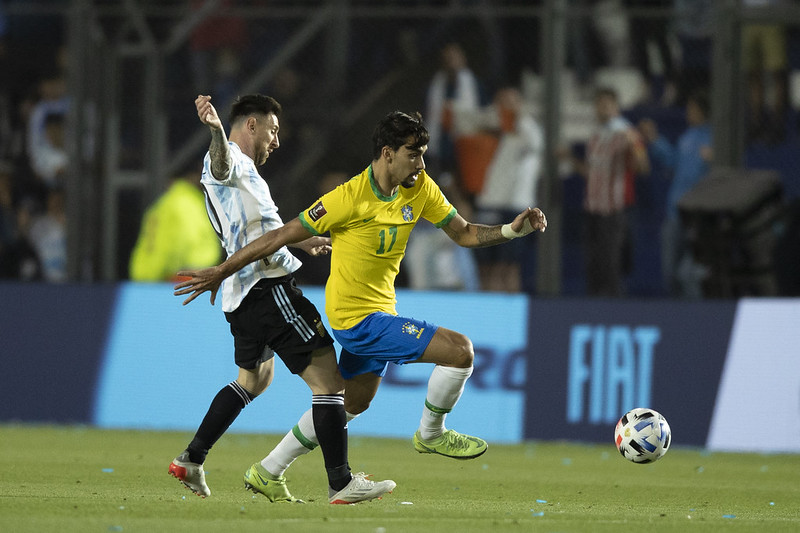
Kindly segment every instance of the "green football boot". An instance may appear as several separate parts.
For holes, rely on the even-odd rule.
[[[420,453],[434,453],[457,459],[471,459],[476,458],[485,453],[488,447],[487,443],[482,439],[472,436],[461,434],[453,430],[446,430],[439,438],[429,441],[423,441],[420,437],[419,430],[415,433],[412,439],[415,449]]]
[[[275,476],[271,474],[259,463],[255,463],[244,473],[244,482],[245,488],[252,491],[263,495],[272,502],[279,502],[284,501],[298,503],[305,503],[303,500],[293,497],[290,493],[286,484],[286,478],[283,476]]]

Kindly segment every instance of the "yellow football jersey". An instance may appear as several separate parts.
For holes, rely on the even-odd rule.
[[[371,165],[360,174],[325,195],[299,215],[300,222],[312,233],[318,235],[330,231],[332,244],[331,271],[326,287],[326,312],[332,329],[347,329],[355,325],[370,313],[377,312],[396,314],[395,307],[396,300],[394,282],[404,255],[410,232],[421,217],[440,227],[446,225],[456,215],[456,211],[433,180],[423,170],[412,188],[399,187],[397,193],[391,197],[383,196],[375,184]]]

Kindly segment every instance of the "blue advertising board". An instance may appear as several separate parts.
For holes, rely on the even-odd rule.
[[[397,311],[465,334],[474,342],[474,371],[456,408],[447,417],[447,426],[500,444],[531,439],[610,442],[617,418],[631,407],[644,406],[659,410],[671,424],[675,444],[703,446],[716,451],[800,452],[800,384],[800,299],[746,299],[734,301],[531,299],[524,295],[399,290]],[[232,339],[220,307],[208,305],[207,295],[184,308],[169,284],[58,285],[0,282],[0,422],[89,423],[100,427],[194,431],[218,390],[236,378]],[[350,423],[350,434],[408,438],[417,430],[432,365],[391,366],[369,410]],[[310,390],[278,362],[272,387],[242,412],[230,431],[284,433],[310,405]],[[318,307],[324,308],[323,288],[311,287],[304,292]],[[765,417],[783,422],[778,431],[763,431]]]
[[[707,302],[596,300],[533,300],[530,305],[524,438],[529,439],[567,439],[604,442],[612,439],[615,424],[623,413],[634,407],[649,407],[662,413],[668,420],[676,437],[684,444],[705,445],[736,306],[736,302]]]
[[[167,285],[124,284],[121,289],[98,382],[93,423],[102,427],[194,430],[198,426],[211,400],[220,388],[236,378],[232,338],[220,307],[211,307],[205,295],[185,308]],[[521,295],[416,292],[400,290],[398,294],[398,313],[417,317],[466,334],[472,339],[476,353],[475,370],[460,401],[447,420],[448,426],[498,442],[518,442],[522,437],[522,417],[527,298]],[[401,366],[391,366],[370,409],[349,425],[351,434],[358,434],[410,438],[419,424],[432,365],[409,364]],[[281,433],[290,429],[311,403],[311,394],[306,385],[278,362],[273,383],[265,393],[246,408],[231,427],[232,431]],[[303,289],[306,296],[320,308],[324,310],[324,291],[317,287]]]
[[[94,389],[104,352],[105,341],[116,296],[116,285],[53,285],[29,283],[0,283],[0,399],[0,420],[28,422],[88,423],[93,409]]]

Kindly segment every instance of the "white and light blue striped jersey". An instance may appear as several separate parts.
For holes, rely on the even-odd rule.
[[[267,232],[283,225],[267,184],[258,172],[252,159],[244,154],[236,143],[229,141],[231,156],[231,174],[224,180],[216,180],[211,172],[210,154],[205,156],[201,182],[204,190],[209,218],[229,257],[237,251]],[[230,312],[236,309],[252,287],[261,279],[280,277],[296,271],[302,263],[284,246],[266,259],[249,264],[222,282],[222,311]]]

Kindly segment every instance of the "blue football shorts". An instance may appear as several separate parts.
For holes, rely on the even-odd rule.
[[[388,363],[402,364],[417,360],[424,352],[439,326],[420,320],[377,312],[369,315],[354,327],[344,330],[332,330],[334,336],[343,349],[339,358],[340,372],[345,379],[371,372],[383,377],[387,371]]]

